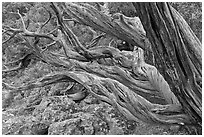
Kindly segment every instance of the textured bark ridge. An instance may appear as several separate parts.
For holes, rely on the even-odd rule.
[[[202,114],[202,92],[201,94],[202,86],[201,81],[202,75],[201,73],[202,69],[202,54],[201,43],[184,20],[179,14],[179,13],[166,3],[133,3],[138,12],[138,14],[144,27],[147,31],[147,36],[151,42],[154,55],[156,56],[155,61],[157,67],[165,78],[175,94],[181,103],[186,113],[192,117],[196,121],[201,122]]]
[[[107,15],[88,4],[74,3],[51,3],[50,7],[54,11],[58,21],[58,25],[56,29],[58,36],[51,35],[52,31],[48,34],[43,34],[35,32],[29,32],[24,25],[24,30],[17,30],[12,32],[21,33],[24,38],[28,36],[33,37],[50,39],[54,42],[47,45],[47,47],[57,43],[63,46],[64,54],[58,54],[51,52],[47,49],[43,50],[39,48],[37,40],[33,43],[29,43],[29,41],[25,41],[32,52],[32,55],[41,60],[52,65],[66,68],[66,71],[50,74],[32,83],[25,84],[20,87],[14,87],[5,83],[2,84],[12,92],[26,92],[27,89],[41,87],[51,84],[62,82],[78,82],[86,88],[88,93],[92,94],[99,99],[112,105],[125,116],[129,119],[134,120],[141,120],[148,123],[157,124],[165,124],[194,125],[201,124],[201,77],[201,44],[187,25],[177,12],[167,4],[163,3],[133,3],[138,13],[139,17],[127,17],[121,14],[116,14],[113,16]],[[75,35],[66,23],[71,19],[65,19],[61,14],[65,12],[73,17],[72,21],[88,26],[128,42],[132,51],[121,51],[115,47],[106,45],[100,46],[91,45],[87,47],[81,44]],[[101,35],[92,40],[97,43]]]

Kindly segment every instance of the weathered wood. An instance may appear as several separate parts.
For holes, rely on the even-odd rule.
[[[39,48],[37,40],[28,46],[38,58],[50,64],[58,67],[63,66],[67,70],[48,75],[34,82],[18,87],[14,87],[4,84],[10,91],[17,91],[40,87],[60,82],[75,82],[79,83],[85,87],[89,93],[91,93],[96,97],[112,105],[129,119],[135,120],[139,119],[152,124],[172,124],[183,125],[200,124],[201,120],[201,68],[201,54],[199,44],[193,34],[187,35],[192,32],[182,25],[184,21],[179,19],[179,15],[175,17],[178,13],[171,9],[169,5],[164,3],[132,3],[137,9],[146,32],[138,26],[138,18],[130,18],[120,14],[116,15],[119,20],[114,20],[113,18],[102,13],[90,5],[86,4],[66,3],[52,3],[51,7],[56,15],[58,23],[56,30],[58,30],[56,38],[49,34],[43,34],[35,32],[31,32],[27,35],[26,27],[22,33],[24,37],[32,37],[52,39],[54,43],[60,44],[63,48],[64,54],[59,55],[51,52],[47,49],[43,51]],[[118,49],[107,45],[96,47],[86,48],[86,46],[82,45],[76,36],[62,18],[62,9],[77,19],[77,22],[87,25],[119,38],[131,44],[135,51],[121,51]],[[156,61],[156,67],[146,63],[144,52],[152,54],[151,47]],[[195,40],[187,40],[192,36]],[[192,47],[192,43],[196,43],[196,47]],[[75,71],[71,70],[74,66]],[[198,60],[198,63],[193,62]],[[127,24],[132,23],[132,25]]]
[[[124,19],[124,15],[120,14],[116,16],[119,16],[119,19],[115,19],[108,16],[100,12],[89,4],[82,4],[68,3],[64,3],[63,5],[66,12],[73,16],[75,18],[82,24],[89,26],[101,31],[112,35],[130,43],[130,44],[138,46],[142,48],[147,48],[144,44],[143,40],[144,41],[146,39],[144,30],[140,27],[135,27],[135,25],[131,26],[132,25],[127,25],[126,21],[129,19],[125,18]],[[138,24],[139,21],[137,17],[131,19],[136,21],[135,22],[134,24]]]
[[[192,124],[201,124],[202,118],[202,93],[201,80],[202,76],[201,72],[202,68],[201,63],[201,56],[202,51],[201,48],[201,44],[183,18],[167,3],[132,3],[135,7],[148,36],[149,40],[150,40],[155,58],[156,65],[160,72],[164,77],[167,81],[171,88],[174,93],[178,98],[183,107],[185,112],[193,119]]]

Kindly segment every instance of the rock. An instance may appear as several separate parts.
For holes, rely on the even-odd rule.
[[[18,95],[14,97],[14,100],[20,100],[24,97],[20,94],[21,93],[17,94]]]
[[[72,118],[61,122],[58,122],[51,124],[48,130],[48,134],[51,135],[98,135],[107,134],[108,130],[108,128],[106,125],[105,127],[103,126],[107,124],[100,119],[93,115],[89,113],[84,113],[80,112],[72,115]]]
[[[86,114],[86,118],[88,118],[89,119],[84,119],[84,117],[81,113],[77,113],[72,116],[72,119],[70,119],[60,122],[58,122],[51,124],[48,131],[49,135],[78,135],[89,134],[89,135],[93,133],[94,131],[92,124],[92,116],[88,114]],[[82,116],[81,118],[79,117]],[[87,122],[84,122],[85,121]]]
[[[2,108],[4,109],[8,107],[12,104],[14,97],[14,96],[13,92],[9,91],[7,91],[3,90],[2,93]]]
[[[18,135],[112,135],[131,134],[133,129],[135,129],[135,125],[130,122],[127,122],[124,117],[121,117],[113,107],[105,103],[100,102],[96,99],[91,96],[89,96],[84,100],[79,103],[75,103],[74,101],[70,99],[66,96],[50,96],[46,97],[38,96],[31,96],[28,101],[25,98],[15,102],[15,105],[6,109],[3,113],[3,121],[2,132],[3,134]]]
[[[179,128],[180,130],[180,125],[171,125],[169,129],[175,132],[178,132]]]
[[[32,132],[30,128],[29,128],[32,123],[32,122],[35,118],[31,116],[26,116],[28,117],[22,116],[15,116],[11,114],[7,113],[9,112],[4,112],[2,119],[3,119],[2,124],[2,134],[5,135],[20,135],[24,134],[29,135],[27,134],[32,134]],[[25,125],[29,125],[30,126],[25,126]]]
[[[57,122],[53,124],[51,124],[48,130],[48,135],[81,135],[82,133],[77,127],[77,123],[80,122],[79,119],[69,119],[61,122]]]
[[[4,135],[8,133],[9,133],[11,123],[10,125],[11,122],[8,122],[9,120],[15,118],[13,114],[8,113],[4,111],[3,113],[2,111],[2,134]]]
[[[113,123],[111,127],[109,133],[108,131],[108,135],[124,135],[124,132],[122,128],[117,125],[117,123]]]
[[[35,117],[29,116],[15,116],[7,111],[2,113],[2,120],[3,118],[2,125],[2,134],[11,135],[43,135],[48,134],[48,128],[49,126],[44,123],[39,123],[41,122],[37,121]]]
[[[65,96],[55,96],[51,97],[43,98],[43,99],[40,104],[36,107],[33,113],[33,117],[34,115],[38,120],[39,121],[43,121],[43,123],[50,124],[54,122],[57,122],[62,121],[66,119],[70,118],[70,114],[71,114],[77,111],[76,109],[77,107],[75,103],[70,99],[69,99]]]
[[[21,126],[19,128],[14,134],[21,135],[46,135],[48,134],[48,130],[49,126],[43,123],[29,122],[25,124],[24,124]]]
[[[48,130],[49,126],[47,124],[43,123],[36,123],[34,124],[33,124],[31,129],[33,134],[36,135],[47,135],[48,134]]]

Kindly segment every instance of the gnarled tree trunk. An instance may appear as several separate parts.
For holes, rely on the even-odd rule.
[[[26,29],[22,16],[18,13],[23,23],[23,29],[15,29],[8,27],[8,31],[14,34],[2,43],[6,43],[14,36],[20,33],[31,53],[19,60],[20,66],[10,71],[17,70],[27,66],[25,63],[25,59],[35,57],[49,64],[60,67],[66,68],[66,71],[50,74],[34,82],[23,85],[19,87],[14,87],[8,84],[4,83],[5,87],[13,92],[25,90],[60,82],[75,82],[79,83],[85,87],[89,93],[102,100],[112,105],[129,119],[134,120],[141,120],[153,124],[197,125],[201,126],[201,116],[202,112],[201,105],[202,96],[201,91],[202,86],[201,81],[202,76],[201,71],[201,44],[185,22],[175,10],[166,3],[133,3],[138,13],[139,17],[130,18],[118,13],[113,16],[107,15],[86,3],[51,3],[50,6],[56,15],[58,27],[49,33],[38,33],[43,31],[32,32]],[[131,51],[121,51],[115,47],[107,45],[95,46],[100,39],[101,35],[92,40],[93,45],[86,46],[81,44],[66,22],[70,20],[96,29],[127,42]],[[60,55],[52,52],[47,48],[43,50],[37,44],[42,37],[53,41],[46,46],[48,47],[57,43],[62,46],[64,53]],[[35,41],[31,44],[25,37],[36,37]],[[62,13],[65,12],[70,15],[73,19],[65,19]],[[50,16],[40,29],[50,20],[51,16]],[[51,34],[56,30],[57,36]],[[6,73],[11,70],[5,70]]]
[[[171,7],[168,3],[132,3],[135,7],[143,25],[146,31],[148,39],[150,40],[155,58],[156,65],[159,70],[166,80],[170,86],[172,91],[177,97],[181,103],[183,108],[186,113],[194,119],[194,123],[199,122],[201,125],[202,113],[202,52],[202,48],[200,42],[183,18],[179,14],[176,10]]]

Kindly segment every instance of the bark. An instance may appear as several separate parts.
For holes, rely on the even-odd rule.
[[[36,57],[43,61],[52,65],[65,68],[65,71],[47,75],[45,77],[18,87],[14,87],[3,82],[4,87],[14,92],[23,91],[32,88],[42,87],[51,84],[62,82],[75,82],[79,83],[85,87],[89,93],[102,100],[112,105],[129,119],[138,121],[138,119],[151,124],[164,124],[191,125],[201,121],[201,53],[199,42],[189,29],[185,27],[177,12],[170,8],[169,4],[159,3],[133,3],[138,12],[146,32],[143,29],[138,18],[130,18],[120,14],[116,14],[117,18],[106,15],[87,4],[65,3],[52,3],[50,6],[55,14],[59,25],[52,31],[57,31],[57,36],[50,35],[52,33],[44,34],[37,32],[29,32],[24,25],[23,30],[19,29],[16,30],[9,28],[14,34],[22,33],[22,36],[29,37],[46,38],[52,40],[52,43],[48,44],[47,47],[56,44],[60,44],[63,48],[64,54],[59,55],[48,50],[41,50],[36,39],[33,44],[27,41],[28,47]],[[133,51],[121,51],[114,47],[110,47],[109,45],[95,46],[88,48],[81,44],[76,36],[69,27],[62,15],[63,11],[71,15],[77,23],[89,26],[121,39],[129,43]],[[145,59],[146,54],[156,58],[156,67],[148,63]],[[149,60],[153,64],[153,57]],[[192,41],[187,39],[192,37]],[[95,43],[99,40],[96,38]],[[192,47],[193,42],[195,47]]]
[[[201,44],[198,39],[184,20],[175,9],[174,9],[167,3],[133,3],[137,12],[146,31],[148,37],[151,43],[153,51],[155,57],[156,66],[170,86],[172,91],[176,95],[183,107],[185,112],[193,119],[193,123],[197,123],[201,124],[202,118],[202,86],[201,82],[202,76],[201,72],[202,70],[202,57],[202,53]]]

